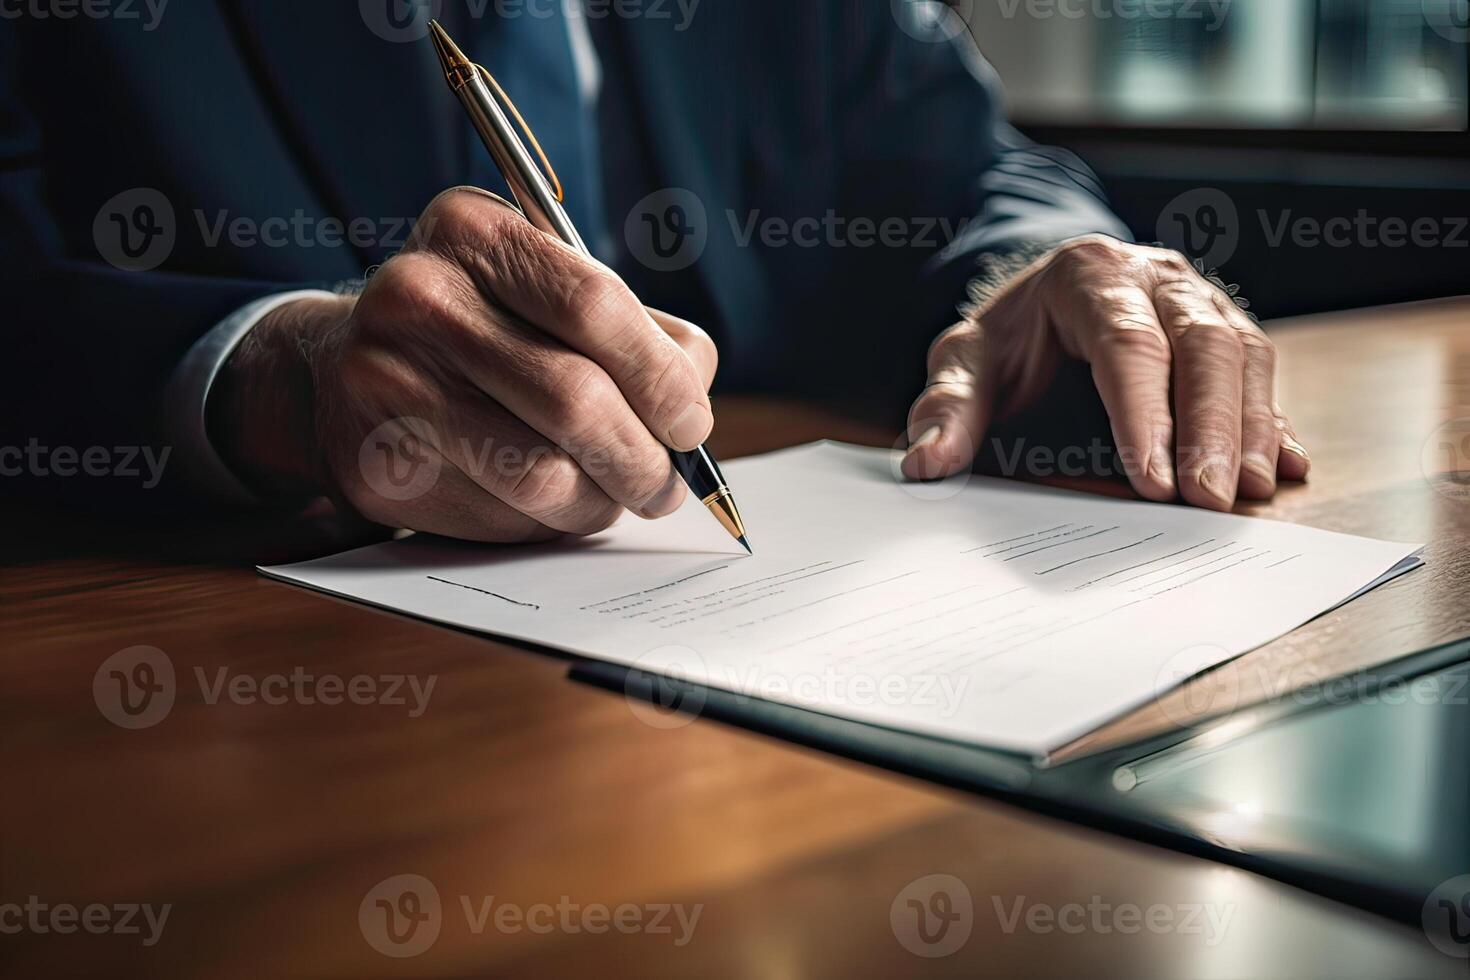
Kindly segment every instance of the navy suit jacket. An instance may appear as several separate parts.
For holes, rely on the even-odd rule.
[[[0,19],[0,307],[9,367],[0,414],[6,444],[161,445],[161,392],[189,346],[232,310],[273,291],[358,278],[398,247],[389,223],[415,217],[438,191],[466,180],[466,127],[427,43],[391,43],[369,29],[355,0],[174,0],[153,28],[124,19]],[[679,18],[610,20],[599,27],[625,54],[606,80],[635,106],[644,131],[603,135],[645,141],[650,172],[622,177],[607,199],[624,202],[667,187],[689,190],[705,206],[709,238],[700,262],[666,273],[624,260],[618,269],[646,302],[700,317],[722,345],[722,379],[740,388],[844,396],[850,403],[912,396],[922,379],[924,347],[953,317],[978,256],[1095,231],[1128,234],[1107,209],[1094,177],[1074,157],[1031,145],[1006,124],[996,82],[965,39],[938,42],[899,28],[900,0],[705,0],[682,31]],[[159,191],[173,212],[174,239],[157,267],[131,272],[107,246],[107,203],[121,194],[132,210],[139,187]],[[285,233],[279,246],[243,245],[216,237],[221,216],[263,222],[369,219],[382,241],[337,245]],[[896,247],[837,240],[800,248],[749,230],[827,216],[903,219],[907,242]],[[461,3],[447,0],[443,15],[452,33],[473,31]],[[625,215],[612,214],[608,229],[621,238]],[[965,231],[943,250],[945,224]]]

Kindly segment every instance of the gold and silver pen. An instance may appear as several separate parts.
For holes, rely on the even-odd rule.
[[[536,227],[555,236],[589,258],[593,257],[561,204],[563,197],[560,182],[531,130],[504,91],[489,72],[466,57],[437,21],[430,21],[431,37],[449,85],[461,102],[526,218]],[[712,456],[702,447],[690,452],[669,451],[675,469],[725,529],[750,553],[751,549],[732,494]],[[539,166],[512,126],[507,110],[528,138],[546,171]]]

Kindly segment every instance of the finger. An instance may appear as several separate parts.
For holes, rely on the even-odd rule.
[[[1300,482],[1306,480],[1311,468],[1311,459],[1305,447],[1299,442],[1291,422],[1278,405],[1273,407],[1281,451],[1278,458],[1278,475],[1281,480]]]
[[[683,450],[695,449],[707,438],[714,422],[706,390],[691,358],[653,319],[625,284],[612,271],[538,229],[488,195],[461,192],[438,205],[446,214],[435,246],[469,271],[483,296],[601,366],[648,429],[667,446]]]
[[[476,349],[466,352],[465,368],[479,389],[577,461],[579,467],[616,503],[649,519],[668,515],[679,508],[684,496],[684,485],[672,467],[667,449],[652,436],[643,421],[633,412],[615,383],[597,364],[504,313],[486,308],[482,312],[484,323]]]
[[[711,387],[717,372],[718,364],[718,352],[715,344],[703,329],[692,323],[657,309],[648,307],[647,311],[657,325],[681,347],[693,363],[706,391]]]
[[[554,445],[503,408],[476,392],[448,410],[444,427],[447,441],[439,450],[465,475],[498,500],[548,528],[579,535],[593,534],[610,526],[623,511],[582,468],[570,454]]]
[[[1170,403],[1172,357],[1170,343],[1147,291],[1140,287],[1130,286],[1100,290],[1092,303],[1077,315],[1095,319],[1092,329],[1077,332],[1088,340],[1082,353],[1090,363],[1095,382],[1110,419],[1113,436],[1133,488],[1144,498],[1157,501],[1173,500],[1177,494],[1174,460],[1174,423]]]
[[[1240,333],[1245,357],[1242,396],[1241,466],[1238,488],[1241,496],[1248,499],[1267,500],[1275,494],[1281,441],[1274,409],[1275,405],[1276,353],[1274,347],[1257,324],[1253,321],[1220,290],[1212,289],[1212,298],[1216,306]]]
[[[909,479],[920,480],[940,479],[962,471],[972,464],[980,439],[989,423],[990,408],[985,373],[985,342],[983,330],[977,323],[970,321],[952,327],[936,340],[929,353],[927,386],[910,409],[908,429],[909,449],[902,462],[902,473]]]
[[[1181,494],[1190,504],[1228,512],[1234,505],[1239,479],[1245,352],[1240,334],[1224,317],[1205,290],[1210,287],[1201,280],[1181,276],[1158,284],[1154,293],[1154,304],[1172,346],[1176,437],[1176,470]]]

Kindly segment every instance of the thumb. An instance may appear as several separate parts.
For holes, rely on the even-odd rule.
[[[910,410],[908,427],[909,449],[902,463],[904,477],[914,480],[941,479],[970,468],[990,419],[992,395],[986,382],[984,333],[978,324],[968,321],[951,328],[936,340],[929,353],[927,385]]]

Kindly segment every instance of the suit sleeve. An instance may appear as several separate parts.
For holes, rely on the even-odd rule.
[[[953,215],[963,225],[922,269],[931,288],[944,283],[958,302],[981,257],[1022,252],[1088,233],[1101,233],[1132,241],[1130,230],[1109,209],[1099,180],[1079,158],[1064,150],[1038,146],[1006,122],[1000,82],[954,13],[930,22],[923,18],[925,3],[844,3],[846,22],[862,24],[864,30],[848,33],[849,61],[842,75],[850,88],[840,101],[854,107],[843,121],[848,160],[859,161],[862,179],[882,188],[888,198],[919,210],[896,213]]]
[[[171,376],[195,342],[231,313],[251,301],[296,285],[194,275],[180,271],[128,271],[105,260],[109,249],[64,233],[53,206],[72,190],[48,180],[45,127],[27,103],[25,70],[14,23],[0,21],[0,272],[4,304],[0,311],[8,371],[0,396],[0,446],[34,447],[28,459],[49,459],[57,448],[81,455],[100,446],[112,461],[146,448],[157,458],[170,447],[164,397]],[[166,467],[161,481],[149,488],[121,473],[100,477],[78,471],[67,479],[51,468],[26,464],[19,473],[6,473],[5,488],[47,496],[175,506],[188,487],[174,467]],[[106,167],[106,146],[98,146],[97,167]]]

